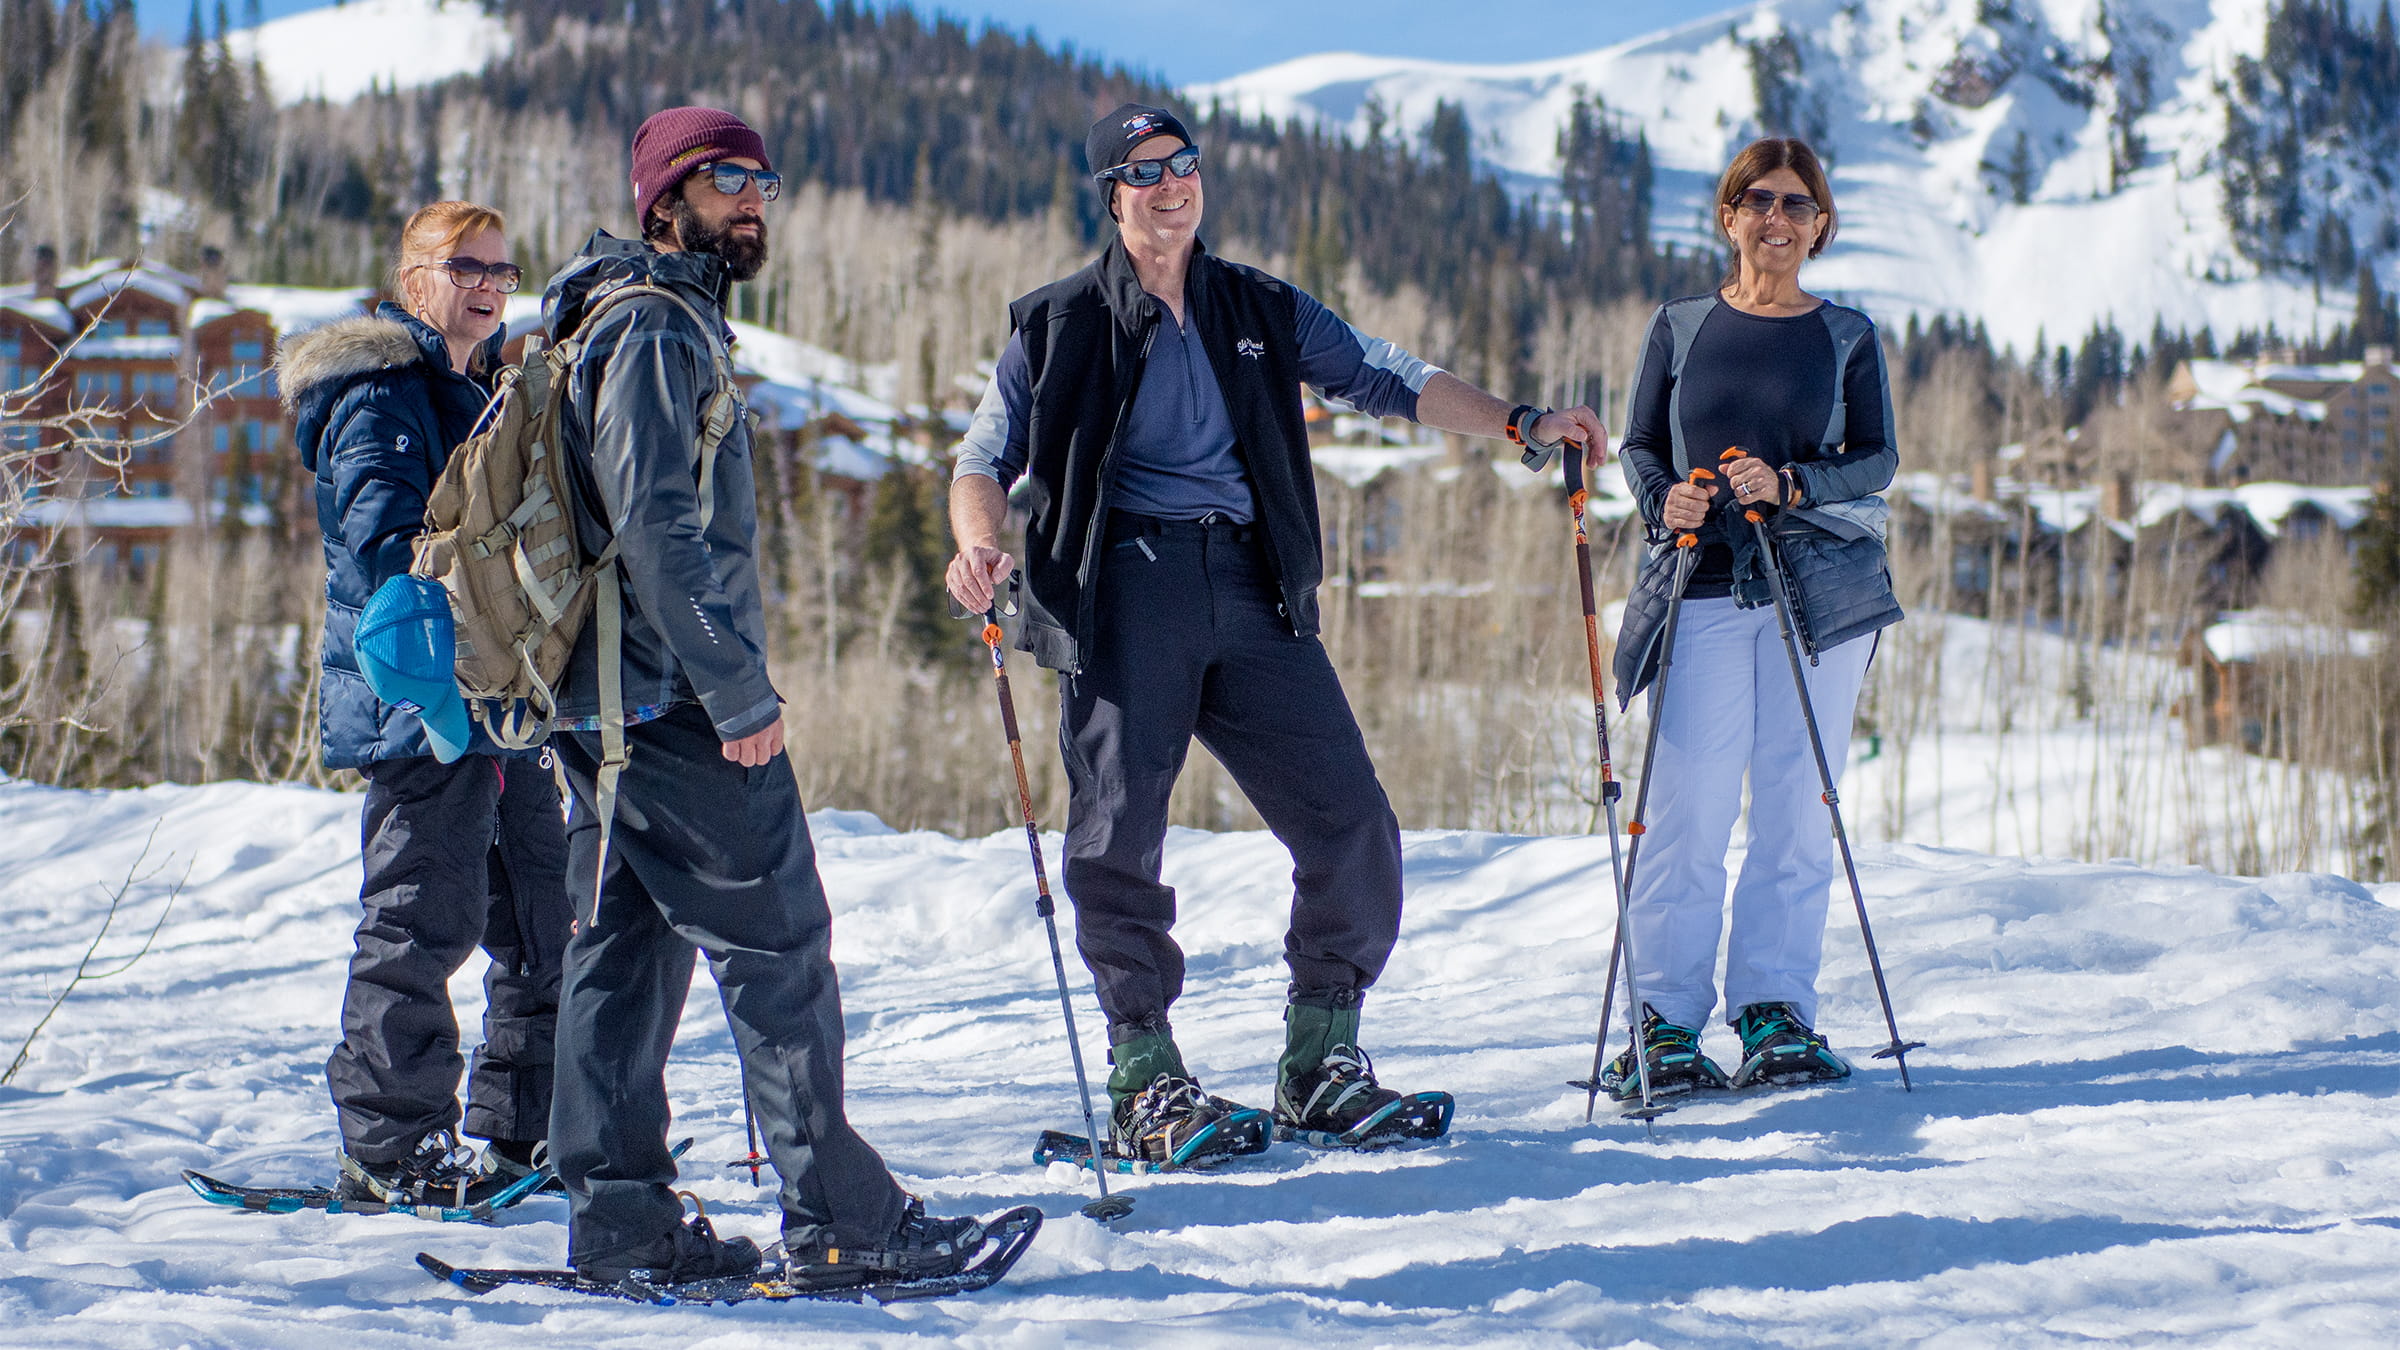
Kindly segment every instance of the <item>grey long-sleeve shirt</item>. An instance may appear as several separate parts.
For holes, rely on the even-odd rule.
[[[1244,523],[1254,517],[1254,500],[1237,450],[1231,418],[1195,322],[1179,323],[1163,312],[1123,434],[1113,504],[1120,509],[1171,519],[1197,519],[1213,513]],[[1417,395],[1437,369],[1390,343],[1360,333],[1311,296],[1294,289],[1301,375],[1310,385],[1373,416],[1416,417]],[[1009,488],[1028,462],[1024,436],[1031,402],[1031,371],[1020,340],[1012,334],[958,451],[955,477],[982,476]]]

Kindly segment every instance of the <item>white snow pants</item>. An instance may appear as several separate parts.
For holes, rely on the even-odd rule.
[[[1681,609],[1654,762],[1647,766],[1649,832],[1643,836],[1629,909],[1640,996],[1669,1023],[1698,1029],[1718,1004],[1714,976],[1725,907],[1728,843],[1741,810],[1744,774],[1749,776],[1751,804],[1745,859],[1732,895],[1724,991],[1728,1022],[1750,1003],[1786,1001],[1812,1026],[1829,896],[1837,862],[1827,810],[1773,606],[1743,610],[1730,598],[1686,599]],[[1831,770],[1838,785],[1845,764],[1854,708],[1874,642],[1863,636],[1821,653],[1818,665],[1802,664]],[[1662,689],[1653,684],[1649,707],[1659,717]]]

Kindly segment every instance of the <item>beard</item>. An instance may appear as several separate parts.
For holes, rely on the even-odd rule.
[[[748,282],[763,268],[768,248],[767,226],[762,216],[746,214],[732,217],[720,228],[710,228],[687,200],[679,196],[674,203],[674,217],[678,242],[687,251],[714,254],[723,260],[733,281]],[[754,225],[758,232],[755,238],[736,236],[731,232],[741,224]]]

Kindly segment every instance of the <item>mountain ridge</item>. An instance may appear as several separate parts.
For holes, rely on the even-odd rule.
[[[2269,0],[1768,0],[1590,52],[1497,67],[1333,52],[1186,89],[1196,103],[1364,134],[1421,126],[1438,100],[1463,105],[1483,160],[1520,192],[1550,190],[1557,180],[1553,138],[1579,93],[1597,94],[1622,126],[1645,136],[1658,167],[1653,217],[1661,239],[1712,244],[1705,213],[1717,171],[1741,144],[1775,123],[1825,142],[1844,229],[1809,281],[1886,318],[1947,313],[1985,321],[1997,342],[2024,350],[2110,322],[2128,332],[2210,326],[2222,333],[2273,326],[2285,334],[2327,331],[2350,317],[2351,287],[2322,286],[2246,257],[2227,217],[2222,142],[2239,61],[2263,55]],[[2372,182],[2345,206],[2352,221],[2390,219],[2393,195]],[[2388,282],[2400,272],[2389,250],[2375,264]]]

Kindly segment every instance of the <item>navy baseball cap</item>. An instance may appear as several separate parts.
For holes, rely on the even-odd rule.
[[[375,592],[363,611],[354,634],[354,650],[361,670],[378,700],[419,717],[438,761],[452,764],[464,754],[472,735],[469,718],[455,681],[455,626],[448,598],[441,585],[429,579],[406,574],[394,577]]]

